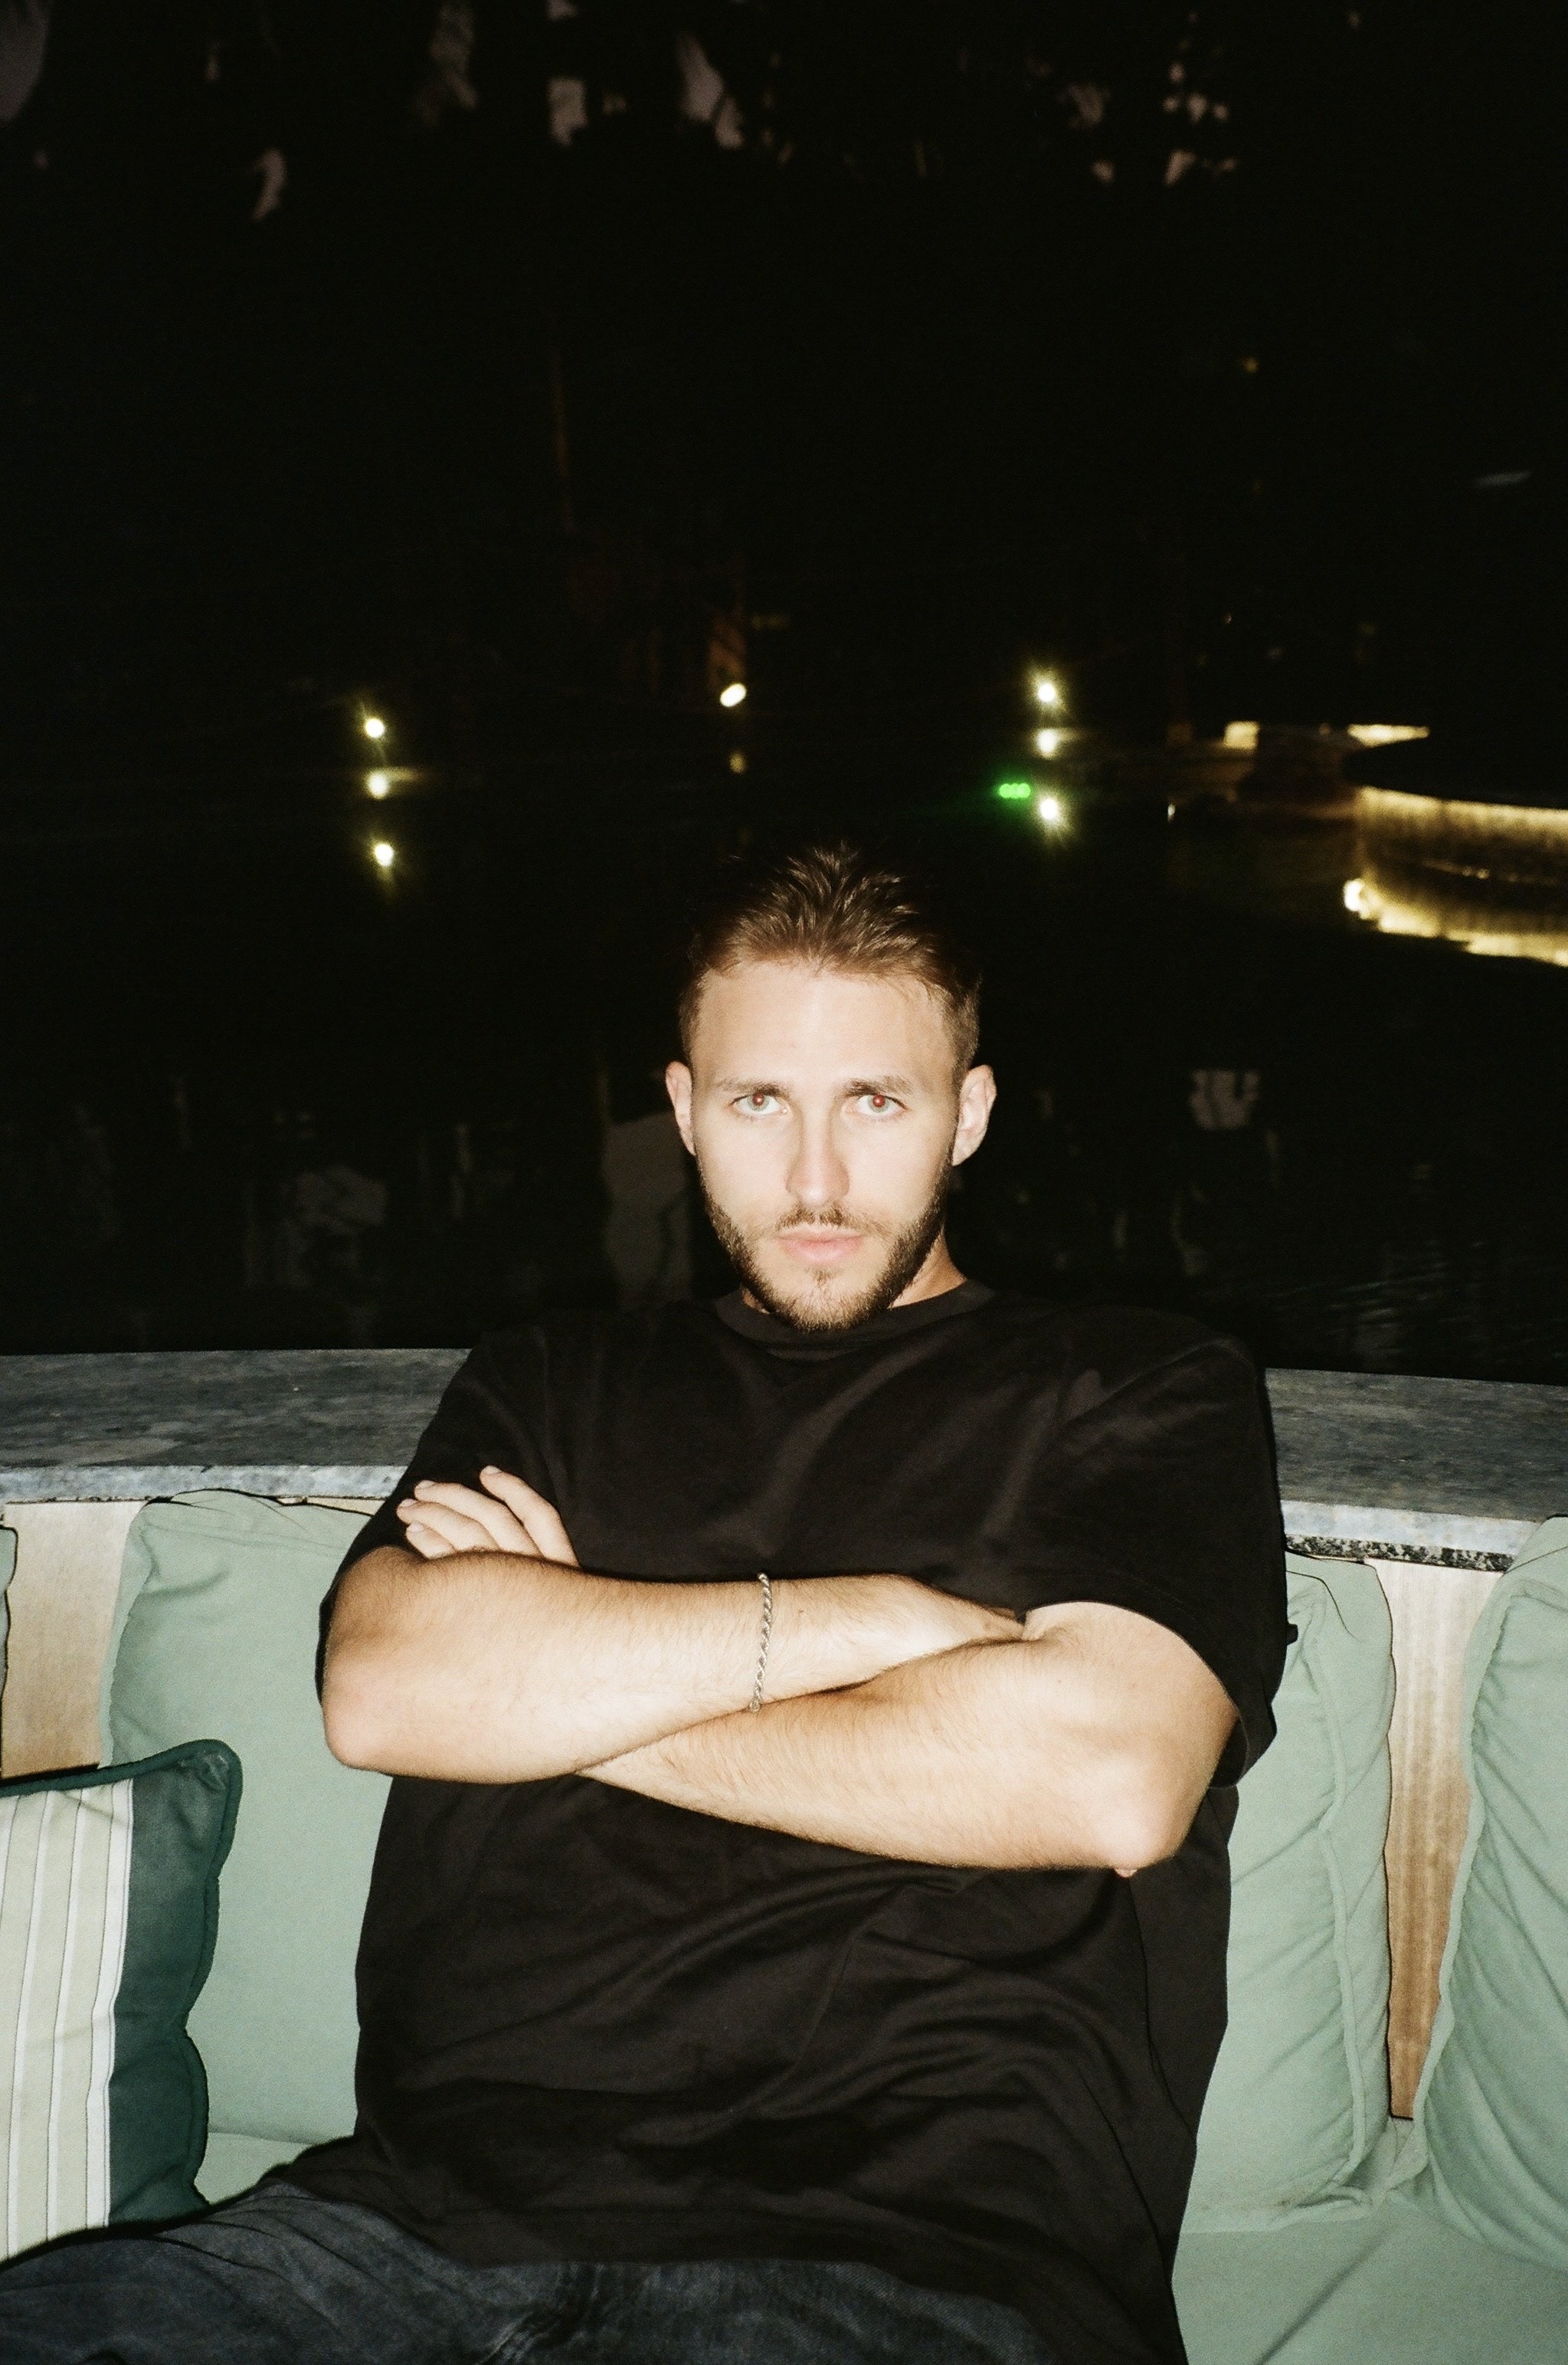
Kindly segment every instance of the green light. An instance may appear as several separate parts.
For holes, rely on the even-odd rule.
[[[1018,780],[1007,780],[998,785],[995,793],[1000,800],[1009,801],[1020,801],[1028,800],[1034,792],[1030,782]]]

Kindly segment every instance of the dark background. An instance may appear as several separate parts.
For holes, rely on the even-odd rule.
[[[27,1349],[460,1340],[549,1302],[610,1303],[604,1131],[652,1109],[669,1039],[666,947],[693,879],[734,846],[847,829],[935,871],[985,951],[1001,1115],[954,1211],[959,1254],[983,1277],[1053,1293],[1192,1305],[1282,1362],[1568,1378],[1562,969],[1372,933],[1342,903],[1358,856],[1342,791],[1205,798],[1179,759],[1238,715],[1309,731],[1378,717],[1426,723],[1445,786],[1561,803],[1561,262],[1546,11],[1394,6],[771,5],[771,0],[475,0],[475,6],[55,4],[33,83],[17,6],[1,9],[0,653],[8,1010],[0,1102],[0,1346]],[[993,795],[1028,750],[1030,667],[1054,667],[1083,739],[1059,839]],[[1259,1079],[1247,1123],[1216,1132],[1194,1116],[1195,1074]],[[369,802],[364,713],[386,714],[391,794]],[[699,1225],[693,1286],[724,1282]]]

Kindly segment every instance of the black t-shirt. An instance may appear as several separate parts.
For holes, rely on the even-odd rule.
[[[861,2260],[922,2283],[986,2294],[1023,2309],[1070,2365],[1184,2357],[1169,2282],[1203,2097],[1224,2027],[1231,1784],[1268,1743],[1287,1635],[1279,1509],[1260,1382],[1241,1350],[1184,1320],[1133,1311],[1064,1311],[969,1283],[828,1339],[799,1334],[734,1298],[638,1316],[558,1315],[482,1344],[454,1378],[398,1494],[423,1476],[474,1484],[487,1463],[518,1474],[557,1505],[585,1569],[661,1581],[897,1572],[998,1607],[1091,1599],[1135,1609],[1180,1633],[1219,1676],[1240,1720],[1180,1854],[1126,1881],[1108,1870],[972,1870],[890,1860],[731,1822],[570,1776],[505,1788],[399,1778],[386,1806],[361,1947],[357,2133],[284,2171],[316,2192],[375,2206],[447,2252],[476,2261],[795,2257]],[[389,1503],[362,1531],[353,1557],[402,1536]]]

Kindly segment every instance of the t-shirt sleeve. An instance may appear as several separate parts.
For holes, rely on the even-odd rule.
[[[507,1470],[554,1502],[556,1494],[546,1459],[543,1342],[537,1333],[521,1330],[482,1340],[453,1377],[397,1486],[356,1536],[321,1605],[318,1671],[319,1687],[326,1641],[338,1590],[348,1569],[376,1548],[406,1544],[405,1530],[395,1508],[421,1479],[441,1480],[478,1488],[480,1472],[490,1464]]]
[[[1266,1399],[1255,1367],[1234,1341],[1209,1337],[1114,1382],[1087,1373],[1070,1388],[1067,1412],[1021,1491],[1012,1542],[1013,1573],[1030,1607],[1088,1598],[1133,1610],[1166,1626],[1188,1642],[1222,1683],[1239,1716],[1214,1778],[1216,1784],[1234,1784],[1275,1737],[1271,1704],[1293,1631],[1287,1620],[1282,1522]]]

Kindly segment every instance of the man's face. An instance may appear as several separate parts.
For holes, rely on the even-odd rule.
[[[950,1173],[982,1140],[995,1089],[989,1068],[955,1079],[952,1037],[942,1003],[913,976],[863,976],[767,960],[710,975],[703,985],[689,1066],[673,1062],[666,1078],[686,1146],[694,1152],[713,1226],[752,1297],[769,1311],[806,1329],[843,1328],[888,1306],[935,1294],[958,1280],[940,1235]]]

